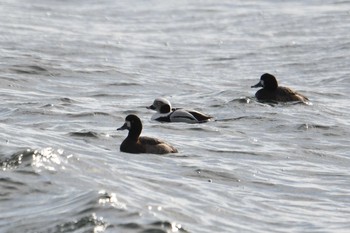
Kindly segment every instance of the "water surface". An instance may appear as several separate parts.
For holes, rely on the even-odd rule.
[[[277,232],[347,232],[349,228],[350,207],[349,136],[350,127],[348,90],[350,86],[349,72],[350,40],[348,31],[350,8],[350,1],[273,1],[155,1],[81,1],[5,0],[0,3],[0,94],[2,101],[0,109],[1,140],[0,149],[0,232]],[[144,126],[143,134],[162,138],[178,148],[179,153],[175,155],[136,155],[119,152],[119,146],[127,133],[115,130],[124,123],[124,118],[131,113],[136,114],[142,119]],[[265,71],[274,74],[281,84],[299,91],[310,98],[312,104],[269,104],[257,102],[254,98],[255,89],[250,89]],[[151,121],[152,111],[145,109],[159,96],[168,98],[175,107],[188,107],[213,115],[217,121],[196,125],[182,123],[164,124]]]

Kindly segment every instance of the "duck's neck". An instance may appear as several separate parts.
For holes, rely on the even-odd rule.
[[[159,113],[163,114],[170,113],[171,109],[171,106],[167,104],[165,105],[164,105],[160,108]]]
[[[142,129],[142,124],[136,124],[138,125],[134,125],[134,127],[133,127],[129,130],[128,137],[128,138],[132,140],[137,141],[141,133]]]
[[[264,88],[272,91],[276,90],[278,88],[278,84],[277,80],[273,79],[275,80],[270,80],[267,82],[265,87]]]

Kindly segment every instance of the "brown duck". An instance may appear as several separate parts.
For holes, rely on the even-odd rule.
[[[130,153],[146,153],[157,154],[178,153],[177,149],[171,145],[159,139],[145,136],[140,136],[142,129],[142,124],[140,118],[133,114],[129,114],[125,119],[125,122],[123,126],[117,129],[120,130],[125,130],[125,129],[129,130],[128,135],[122,143],[120,147],[120,151]]]
[[[253,86],[250,86],[253,88],[262,87],[262,89],[258,90],[255,95],[256,98],[260,101],[264,101],[285,102],[295,101],[304,102],[308,102],[309,99],[305,96],[287,87],[279,86],[277,81],[275,77],[268,73],[266,73],[261,76],[259,83]]]

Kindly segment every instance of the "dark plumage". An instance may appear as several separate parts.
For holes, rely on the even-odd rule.
[[[273,75],[266,73],[261,76],[260,81],[260,82],[253,86],[250,86],[253,88],[262,87],[262,89],[258,90],[255,95],[256,98],[261,101],[268,101],[285,102],[296,101],[303,102],[307,102],[308,98],[301,94],[288,88],[289,87],[278,86],[278,83],[276,79]]]
[[[129,131],[128,135],[121,145],[119,149],[123,152],[132,153],[146,153],[159,154],[174,153],[178,152],[176,148],[165,142],[156,138],[148,137],[144,136],[140,136],[142,129],[142,124],[140,119],[136,115],[130,114],[125,119],[125,124],[117,130],[123,130],[128,129]]]

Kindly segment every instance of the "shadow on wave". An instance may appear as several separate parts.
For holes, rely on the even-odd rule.
[[[168,221],[156,221],[154,222],[146,225],[142,225],[135,223],[119,224],[119,227],[130,230],[130,232],[135,232],[136,229],[138,231],[136,232],[145,233],[162,233],[175,232],[188,233],[188,231],[183,228],[180,224],[172,223]]]
[[[91,131],[86,131],[88,132],[71,132],[70,131],[69,136],[78,137],[82,137],[95,138],[99,138],[99,134],[95,132]]]
[[[256,98],[252,98],[251,101],[255,101],[253,102],[262,105],[267,105],[271,107],[281,107],[299,105],[309,105],[309,106],[313,105],[312,102],[308,101],[304,102],[300,101],[280,102],[271,100],[257,100]]]
[[[297,130],[306,131],[312,131],[322,133],[323,135],[330,136],[348,136],[348,131],[342,127],[341,127],[337,125],[325,125],[315,124],[303,123],[305,124],[300,124],[296,126]]]
[[[14,65],[13,68],[11,68],[9,69],[19,74],[30,74],[35,75],[42,74],[46,74],[51,73],[48,70],[40,66],[36,65]]]

